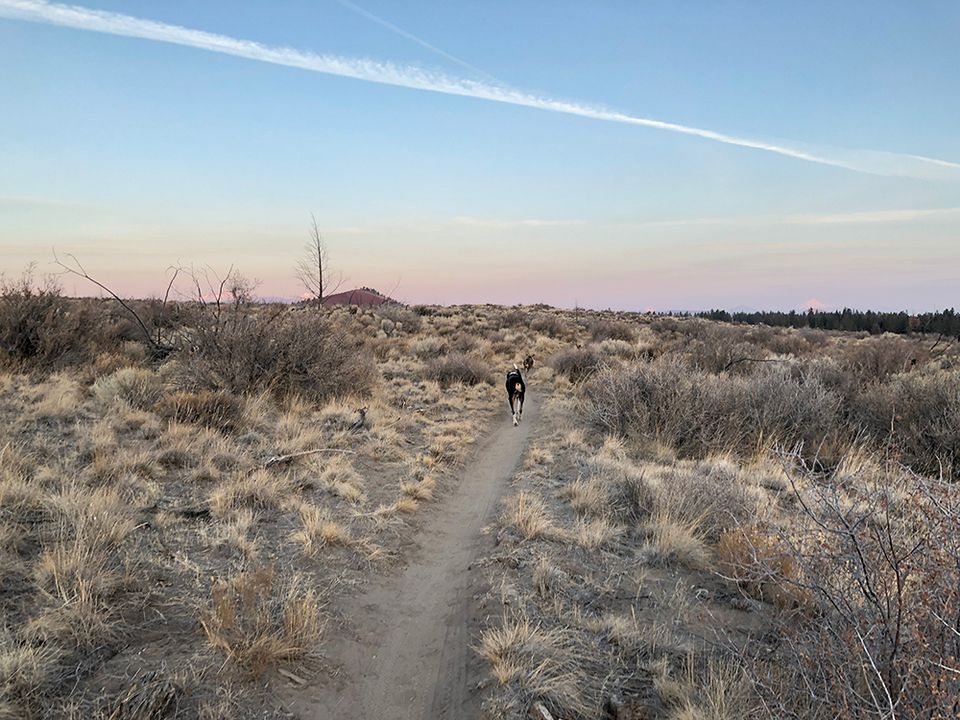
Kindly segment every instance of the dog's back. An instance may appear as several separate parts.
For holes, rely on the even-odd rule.
[[[518,367],[514,364],[514,368],[507,373],[506,380],[506,386],[508,393],[511,397],[515,394],[523,394],[525,391],[525,384],[523,380],[522,375]]]
[[[506,387],[508,395],[508,400],[513,418],[513,422],[514,426],[518,426],[522,413],[525,391],[525,386],[522,375],[516,364],[514,364],[514,368],[507,373],[506,380]]]

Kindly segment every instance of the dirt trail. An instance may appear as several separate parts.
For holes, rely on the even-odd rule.
[[[472,658],[470,630],[472,598],[481,586],[481,573],[471,566],[491,540],[481,535],[481,528],[493,520],[497,501],[505,491],[527,445],[530,429],[538,415],[538,404],[527,401],[522,425],[513,428],[506,413],[464,467],[457,486],[432,508],[418,534],[418,546],[408,565],[400,574],[376,578],[345,614],[351,627],[331,633],[337,636],[324,651],[333,668],[333,677],[319,677],[315,685],[287,696],[285,704],[305,720],[324,720],[340,718],[407,720],[469,718],[477,716],[478,702],[468,687]]]

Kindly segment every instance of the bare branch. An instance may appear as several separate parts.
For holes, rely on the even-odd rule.
[[[75,256],[71,254],[66,255],[73,263],[72,267],[60,260],[54,247],[53,252],[55,264],[61,268],[63,273],[70,274],[80,277],[94,284],[106,292],[134,317],[148,343],[155,353],[164,354],[169,352],[170,348],[164,347],[154,341],[152,335],[137,312],[111,289],[88,274],[86,270]]]

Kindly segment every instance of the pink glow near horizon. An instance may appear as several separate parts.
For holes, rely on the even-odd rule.
[[[723,308],[790,309],[849,307],[888,309],[930,309],[954,306],[960,259],[960,213],[933,221],[924,215],[909,222],[831,223],[737,224],[605,225],[443,220],[397,221],[331,230],[325,234],[333,267],[344,274],[343,290],[367,285],[406,302],[432,304],[489,303],[508,304],[541,302],[560,307],[691,309]],[[296,299],[304,292],[293,271],[303,244],[302,227],[270,231],[221,231],[221,235],[169,230],[170,242],[129,240],[137,235],[118,232],[111,238],[70,242],[66,238],[41,239],[36,245],[7,245],[0,261],[0,271],[16,276],[31,261],[38,261],[38,274],[53,270],[47,243],[57,240],[59,253],[75,252],[94,276],[126,296],[161,296],[166,286],[166,268],[173,263],[209,266],[223,274],[232,262],[241,274],[260,279],[259,296]],[[97,289],[76,278],[64,277],[64,290],[71,294],[97,295]],[[182,297],[193,298],[196,289],[184,287]]]

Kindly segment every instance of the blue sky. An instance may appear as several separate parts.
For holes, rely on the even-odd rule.
[[[615,308],[802,307],[814,300],[827,306],[925,309],[955,305],[960,269],[960,167],[912,157],[960,163],[960,42],[960,3],[905,3],[359,2],[362,10],[443,51],[438,53],[337,0],[254,2],[86,2],[82,7],[299,51],[393,63],[409,77],[411,65],[513,93],[504,103],[320,73],[187,46],[50,24],[51,4],[0,0],[0,270],[13,275],[32,259],[48,270],[51,246],[77,254],[89,268],[129,295],[161,293],[165,267],[175,262],[237,267],[260,280],[266,295],[297,296],[293,272],[313,211],[347,285],[375,285],[415,302],[533,302]],[[611,112],[704,130],[823,159],[826,163],[596,116]],[[555,112],[559,100],[588,106],[586,114]]]

